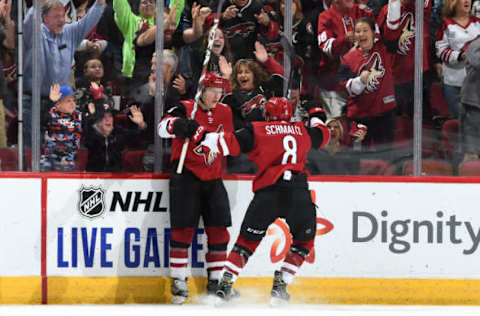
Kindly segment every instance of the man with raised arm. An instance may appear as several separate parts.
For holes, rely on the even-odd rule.
[[[302,122],[291,123],[293,112],[292,104],[286,98],[272,97],[265,104],[266,122],[257,122],[247,123],[246,127],[231,133],[206,133],[205,140],[200,143],[210,159],[218,159],[218,156],[237,155],[243,151],[255,162],[259,171],[253,182],[254,197],[247,210],[240,229],[240,234],[228,257],[216,295],[222,302],[231,299],[232,285],[265,235],[268,227],[278,217],[284,218],[289,226],[293,241],[280,270],[275,272],[271,293],[272,305],[288,301],[290,296],[286,289],[303,263],[313,246],[316,229],[316,210],[309,193],[306,171],[306,156],[310,148],[321,148],[329,142],[330,133],[325,123],[325,112],[319,107],[311,105],[308,110],[310,117],[307,129]]]
[[[50,88],[53,84],[68,85],[75,51],[82,41],[98,23],[102,15],[105,8],[105,0],[97,0],[89,10],[85,17],[76,22],[70,24],[66,24],[65,19],[65,10],[62,1],[58,0],[42,0],[41,14],[42,18],[41,32],[40,59],[40,80],[41,88],[40,93],[42,97],[42,113],[47,113],[51,105],[48,99]],[[32,6],[26,14],[23,27],[24,33],[24,60],[25,64],[24,73],[24,108],[23,112],[24,128],[24,137],[27,145],[31,138],[31,104],[33,53],[33,23],[34,9]]]

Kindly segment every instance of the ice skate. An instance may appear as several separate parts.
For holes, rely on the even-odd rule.
[[[211,295],[216,296],[216,292],[219,286],[219,281],[217,280],[208,280],[207,287],[207,295]],[[240,293],[235,289],[232,286],[230,294],[230,299],[234,299],[240,297]]]
[[[233,276],[230,272],[226,271],[224,273],[222,278],[218,285],[218,287],[216,291],[217,301],[215,305],[219,306],[224,304],[231,299],[232,295],[231,296],[233,283],[232,280]]]
[[[218,288],[219,282],[219,280],[208,279],[207,285],[206,287],[207,295],[216,295],[216,292]]]
[[[273,284],[271,292],[271,296],[270,305],[273,306],[277,306],[287,304],[290,298],[290,294],[288,293],[286,289],[287,285],[283,280],[281,271],[275,271],[274,276]]]
[[[182,280],[174,278],[172,279],[171,292],[173,296],[172,299],[172,304],[180,305],[184,303],[188,297],[188,295],[187,280]]]

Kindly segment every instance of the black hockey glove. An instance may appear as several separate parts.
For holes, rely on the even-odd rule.
[[[184,139],[189,137],[189,130],[188,121],[190,120],[183,118],[177,118],[173,123],[173,134],[176,136]]]
[[[202,141],[204,139],[206,131],[204,127],[194,120],[188,120],[188,136],[194,143],[198,143]]]
[[[302,102],[302,106],[308,113],[310,118],[316,117],[323,121],[324,122],[326,122],[326,114],[322,107],[321,106],[318,101],[304,101],[306,102]]]

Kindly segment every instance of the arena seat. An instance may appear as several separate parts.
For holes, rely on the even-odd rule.
[[[88,149],[84,148],[79,148],[77,156],[75,160],[75,167],[74,172],[81,172],[85,171],[86,166],[88,159]],[[26,163],[27,171],[31,171],[31,164],[32,150],[28,147],[25,151]]]
[[[411,146],[411,142],[413,139],[413,123],[412,119],[400,116],[397,116],[395,135],[394,140],[394,144],[396,148],[406,146]]]
[[[460,164],[459,169],[459,176],[480,176],[480,161],[478,160],[472,160],[470,161],[466,161]]]
[[[453,169],[452,165],[448,162],[443,160],[431,159],[423,159],[422,162],[422,172],[421,172],[423,176],[453,176]],[[409,160],[404,164],[402,174],[406,176],[413,176],[413,160]]]
[[[361,159],[360,164],[359,175],[394,175],[395,171],[393,165],[383,160],[369,159]]]
[[[75,160],[75,171],[79,171],[81,172],[85,171],[86,166],[88,159],[88,149],[84,148],[80,148],[78,152],[77,156]]]
[[[440,137],[438,131],[436,131],[432,125],[425,123],[422,126],[422,156],[424,159],[437,157],[438,149],[440,141]]]
[[[2,171],[14,171],[18,170],[18,148],[0,148],[0,156],[1,162],[0,166]]]
[[[446,121],[442,124],[441,135],[441,150],[443,153],[443,158],[451,161],[457,148],[457,145],[459,141],[458,136],[459,138],[459,124],[457,119],[450,119]]]
[[[122,155],[123,172],[144,172],[144,169],[142,159],[145,154],[146,150],[133,150],[131,151],[125,151]]]
[[[115,115],[115,125],[118,126],[126,127],[128,123],[129,119],[127,114],[123,113],[120,113]]]
[[[32,156],[32,152],[31,148],[26,148],[24,153],[25,157],[25,161],[24,168],[26,165],[26,170],[29,171],[33,170],[32,169],[31,166],[32,166],[31,162]]]

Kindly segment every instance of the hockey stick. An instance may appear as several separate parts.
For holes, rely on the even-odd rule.
[[[217,28],[219,23],[220,15],[223,4],[225,0],[219,0],[217,7],[216,17],[215,17],[212,29],[209,35],[207,48],[204,59],[202,72],[199,81],[196,93],[195,95],[193,108],[190,117],[193,120],[198,107],[198,102],[201,94],[202,88],[202,80],[206,71],[209,62]],[[184,142],[179,160],[179,163],[176,170],[177,174],[181,174],[183,169],[184,162],[190,140],[188,137]]]
[[[290,100],[291,94],[292,84],[295,72],[295,50],[291,42],[282,34],[280,37],[280,42],[284,50],[284,52],[290,60],[290,72],[288,76],[287,89],[287,93],[285,97]]]

